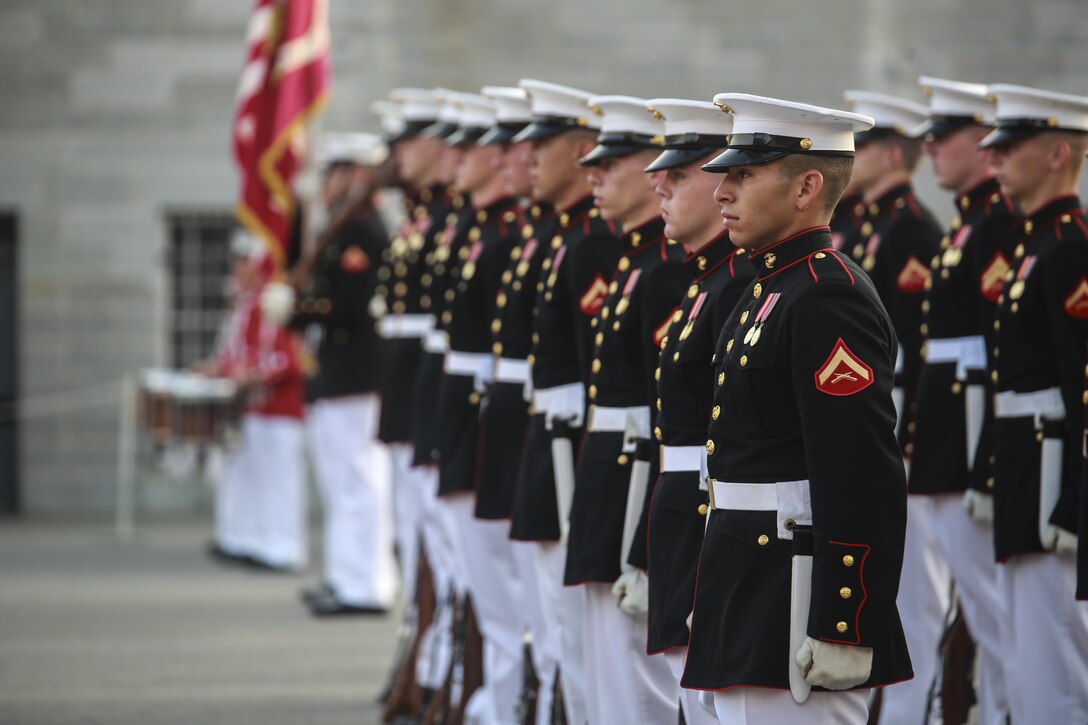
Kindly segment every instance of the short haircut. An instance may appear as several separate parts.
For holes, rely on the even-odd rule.
[[[923,154],[923,141],[920,139],[908,138],[903,136],[895,135],[882,140],[886,145],[898,147],[901,151],[903,159],[903,165],[906,170],[912,173],[916,171]]]
[[[1071,169],[1078,173],[1083,166],[1086,153],[1088,153],[1088,134],[1071,131],[1060,131],[1054,133],[1060,138],[1068,143],[1071,151]]]
[[[853,168],[853,158],[849,156],[826,156],[810,154],[789,154],[781,159],[779,166],[780,175],[784,178],[792,178],[811,170],[819,171],[824,180],[824,189],[823,212],[831,212],[835,208],[850,180]]]

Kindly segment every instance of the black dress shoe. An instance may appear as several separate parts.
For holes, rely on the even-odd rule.
[[[311,614],[318,617],[322,617],[342,615],[381,616],[388,614],[388,608],[373,606],[356,606],[343,603],[333,595],[315,599],[309,602]]]
[[[213,541],[207,545],[206,553],[212,559],[220,563],[237,564],[242,564],[246,562],[248,558],[247,556],[232,553],[225,550],[217,543]]]
[[[249,568],[257,571],[282,574],[292,574],[297,572],[289,566],[275,565],[261,559],[252,556],[248,556],[243,558],[243,563]]]
[[[317,586],[305,588],[300,591],[300,598],[305,604],[309,605],[315,600],[328,598],[334,595],[332,587],[323,582]]]

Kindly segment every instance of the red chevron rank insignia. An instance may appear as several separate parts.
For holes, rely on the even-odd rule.
[[[670,311],[661,324],[654,330],[653,337],[653,342],[655,347],[660,348],[662,341],[665,337],[672,323],[674,315],[679,308],[677,307]]]
[[[926,284],[930,278],[931,272],[927,266],[918,260],[915,256],[911,255],[904,265],[897,278],[897,285],[900,290],[909,293],[919,293],[925,290]]]
[[[351,274],[357,274],[366,270],[370,264],[370,260],[364,251],[359,246],[351,246],[344,251],[341,257],[341,265],[344,270]]]
[[[1071,294],[1064,299],[1064,308],[1067,314],[1077,319],[1088,319],[1088,278],[1082,277],[1076,287]]]
[[[982,296],[992,303],[996,303],[1002,292],[1006,277],[1011,268],[1008,258],[998,250],[982,272],[980,278],[980,291]]]
[[[579,302],[580,309],[585,315],[595,316],[600,309],[608,292],[608,285],[603,276],[598,274],[588,286],[581,296]]]
[[[874,380],[873,370],[852,352],[840,337],[828,358],[814,375],[816,388],[822,392],[835,396],[848,396],[859,392],[870,386]]]

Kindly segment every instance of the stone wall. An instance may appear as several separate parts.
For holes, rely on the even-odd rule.
[[[237,185],[229,154],[229,127],[249,0],[8,0],[0,8],[0,208],[17,212],[20,231],[21,390],[27,400],[83,388],[108,400],[108,384],[127,372],[169,360],[165,215],[176,210],[228,211]],[[724,90],[746,91],[835,106],[848,86],[887,91],[922,100],[914,79],[923,73],[964,80],[1016,82],[1088,94],[1088,32],[1082,0],[915,0],[845,0],[841,2],[668,0],[555,0],[331,0],[334,52],[333,98],[323,123],[329,129],[374,128],[366,106],[393,85],[440,85],[472,91],[484,84],[512,84],[525,75],[567,83],[602,93],[705,98]],[[21,433],[23,509],[34,514],[96,514],[111,510],[115,476],[117,407],[89,403],[83,410],[25,420]],[[197,509],[205,499],[198,487],[151,483],[144,490],[145,506],[163,512]],[[923,171],[920,192],[944,217],[949,204]]]

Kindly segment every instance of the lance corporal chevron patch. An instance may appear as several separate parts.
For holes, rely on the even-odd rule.
[[[1067,314],[1077,319],[1088,319],[1088,278],[1082,277],[1077,285],[1074,289],[1064,300],[1064,308]]]
[[[595,316],[600,309],[608,292],[608,285],[603,276],[598,274],[588,286],[579,299],[579,305],[582,312],[587,315]]]
[[[874,380],[873,369],[853,353],[840,337],[827,359],[814,375],[815,383],[818,390],[833,396],[848,396],[859,392],[870,386]]]

